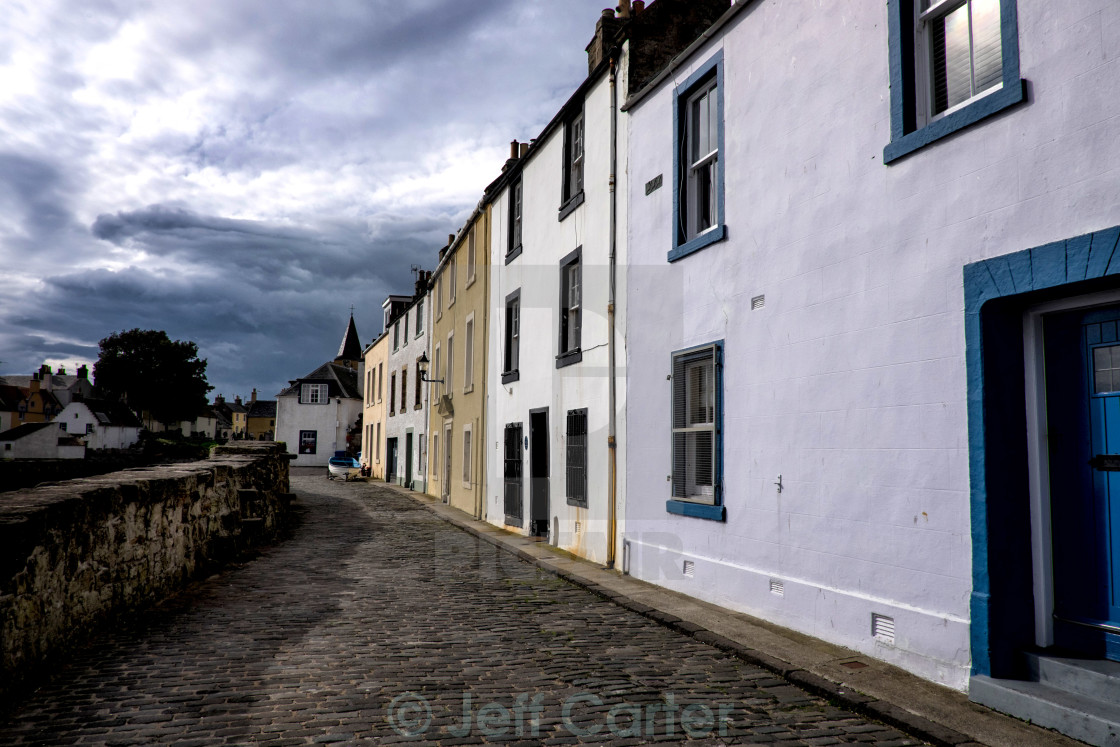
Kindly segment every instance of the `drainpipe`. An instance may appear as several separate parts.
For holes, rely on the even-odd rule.
[[[616,505],[617,501],[616,378],[615,313],[616,279],[616,239],[617,203],[616,186],[617,164],[617,108],[616,69],[618,52],[617,48],[611,51],[609,80],[611,101],[610,175],[609,180],[610,206],[609,293],[607,312],[608,332],[609,405],[608,414],[608,527],[606,568],[612,569],[615,563]]]

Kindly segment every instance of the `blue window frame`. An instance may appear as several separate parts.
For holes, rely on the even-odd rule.
[[[673,242],[667,259],[674,261],[725,238],[724,163],[724,78],[723,53],[721,49],[716,53],[674,91],[674,161]]]
[[[1020,79],[1016,0],[888,0],[891,142],[884,148],[884,163],[889,163],[1026,100],[1026,83]]]
[[[672,497],[667,503],[668,513],[722,521],[727,517],[723,502],[722,478],[723,446],[722,430],[723,386],[722,360],[723,340],[675,352],[672,356],[672,405],[671,409],[672,471],[671,477]]]

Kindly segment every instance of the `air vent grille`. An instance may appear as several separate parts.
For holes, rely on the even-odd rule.
[[[879,641],[892,645],[895,643],[895,623],[894,618],[874,613],[872,615],[872,636]]]
[[[751,310],[755,310],[763,308],[765,304],[765,296],[763,295],[752,297],[751,302]]]
[[[688,560],[683,560],[683,572],[684,576],[689,578],[693,578],[695,574],[695,565],[694,561]]]
[[[770,592],[777,596],[784,596],[784,582],[774,579],[770,579],[769,584]]]

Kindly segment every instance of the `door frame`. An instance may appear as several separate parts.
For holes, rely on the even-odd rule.
[[[445,504],[450,504],[452,465],[452,439],[454,427],[454,421],[449,419],[444,421],[444,453],[442,471],[441,499]]]
[[[1026,309],[1023,321],[1027,440],[1028,483],[1031,517],[1031,551],[1034,582],[1034,598],[1035,644],[1045,648],[1054,644],[1054,621],[1055,601],[1052,534],[1051,529],[1051,490],[1047,433],[1044,320],[1045,315],[1068,311],[1087,311],[1093,308],[1120,304],[1120,289],[1081,295],[1040,303]]]
[[[548,537],[551,532],[551,461],[552,451],[550,447],[551,439],[549,420],[549,407],[529,409],[529,442],[530,446],[529,461],[529,507],[527,524],[530,536],[543,536]],[[540,435],[544,445],[545,473],[541,478],[535,474],[535,464],[538,441],[536,433],[535,422],[540,416],[544,418],[543,431]],[[544,505],[544,517],[539,517],[535,512],[538,497],[542,498]],[[545,525],[543,535],[539,535],[537,523],[543,519]],[[536,492],[543,487],[543,496],[538,496]]]
[[[1074,301],[1073,306],[1086,305],[1083,297],[1120,288],[1120,261],[1112,261],[1120,242],[1120,225],[964,265],[963,270],[964,326],[972,586],[969,609],[972,674],[1003,678],[1022,678],[1028,674],[1022,652],[1048,636],[1049,623],[1036,632],[1037,607],[1032,595],[1039,586],[1046,597],[1047,567],[1045,551],[1032,543],[1040,535],[1043,491],[1032,493],[1031,484],[1041,486],[1044,448],[1040,441],[1045,420],[1039,418],[1037,335],[1030,343],[1036,354],[1028,357],[1024,324],[1025,312],[1048,303]],[[1027,438],[1027,417],[1033,418],[1031,440]]]
[[[402,482],[403,486],[410,489],[412,488],[413,474],[413,445],[415,441],[414,434],[412,429],[407,429],[405,435],[404,478]]]

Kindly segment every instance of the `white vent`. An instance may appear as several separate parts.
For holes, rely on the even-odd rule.
[[[695,565],[694,561],[688,560],[683,560],[683,572],[684,576],[690,578],[694,577],[695,571]]]
[[[764,307],[765,303],[765,296],[763,295],[752,297],[751,302],[751,310],[756,310]]]
[[[879,641],[892,645],[895,643],[895,623],[894,618],[874,613],[872,615],[872,636]]]
[[[770,579],[769,584],[770,592],[775,595],[780,596],[784,596],[784,582],[780,581],[781,580]]]
[[[577,521],[578,522],[574,522],[574,532],[575,534],[579,534],[581,530],[581,523]]]

